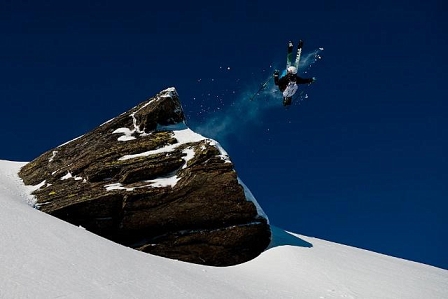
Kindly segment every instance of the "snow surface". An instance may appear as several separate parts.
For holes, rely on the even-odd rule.
[[[430,266],[387,256],[310,237],[289,233],[273,226],[274,237],[270,248],[255,259],[240,265],[222,268],[191,264],[143,253],[110,241],[32,208],[28,203],[34,201],[30,195],[32,188],[23,185],[17,174],[19,170],[25,163],[0,160],[0,298],[206,298],[394,298],[426,298],[448,298],[448,271]]]

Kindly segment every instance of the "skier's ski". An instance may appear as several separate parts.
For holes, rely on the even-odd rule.
[[[286,69],[290,66],[292,65],[293,57],[293,42],[291,41],[288,42],[287,54]]]
[[[294,65],[298,71],[301,55],[303,45],[303,41],[301,40],[300,40],[298,46],[296,57],[294,64]]]
[[[303,44],[303,40],[299,40],[295,59],[293,64],[293,46],[292,42],[288,42],[287,63],[286,68],[287,70],[290,66],[294,66],[297,71],[299,66],[300,61]],[[290,82],[287,87],[285,91],[283,91],[283,105],[286,107],[290,105],[291,105],[293,97],[296,92],[298,87],[296,83],[292,83]]]

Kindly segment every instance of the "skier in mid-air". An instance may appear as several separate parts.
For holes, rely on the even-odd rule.
[[[316,80],[315,77],[309,78],[303,78],[297,75],[298,67],[303,43],[301,40],[299,43],[296,58],[294,64],[292,59],[293,57],[293,43],[290,41],[288,44],[288,49],[286,69],[280,77],[280,71],[276,70],[274,73],[274,84],[278,86],[283,95],[283,105],[286,106],[291,105],[292,98],[296,92],[298,88],[297,84],[308,84],[312,83]]]

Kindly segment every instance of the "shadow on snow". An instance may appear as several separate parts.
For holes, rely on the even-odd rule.
[[[277,227],[271,225],[272,237],[271,243],[267,249],[273,248],[275,247],[288,245],[293,246],[303,247],[310,248],[314,246],[310,243],[296,236],[291,234],[284,230]]]

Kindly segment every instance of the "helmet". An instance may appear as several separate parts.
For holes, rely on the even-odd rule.
[[[297,74],[297,68],[294,66],[290,66],[287,68],[287,72],[293,74]]]

